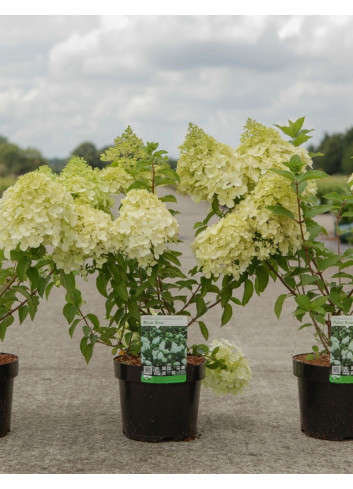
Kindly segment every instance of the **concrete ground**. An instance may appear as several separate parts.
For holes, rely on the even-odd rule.
[[[43,302],[33,324],[28,320],[21,326],[14,324],[9,330],[4,343],[0,345],[0,350],[17,354],[20,359],[20,374],[15,380],[13,407],[12,430],[6,437],[0,439],[0,474],[69,474],[86,473],[109,474],[158,474],[162,473],[203,474],[352,473],[353,441],[333,442],[312,439],[301,433],[300,426],[296,378],[292,374],[292,354],[310,351],[313,343],[308,328],[298,332],[299,324],[292,318],[290,301],[285,303],[280,322],[272,311],[275,299],[283,291],[279,284],[272,284],[262,296],[253,298],[246,308],[235,307],[231,323],[220,330],[220,310],[212,309],[207,316],[212,338],[223,337],[236,342],[247,356],[252,368],[253,378],[247,390],[237,397],[228,396],[216,397],[211,390],[202,388],[198,425],[200,437],[190,442],[169,442],[153,444],[129,440],[122,433],[117,379],[113,376],[113,359],[108,348],[98,344],[88,367],[79,350],[80,334],[70,339],[66,322],[61,313],[64,302],[62,293],[55,290],[47,303]],[[181,235],[185,239],[186,265],[192,265],[192,253],[187,247],[193,235],[192,224],[204,216],[208,207],[204,205],[194,205],[186,198],[181,198],[180,208],[184,212],[181,223]],[[102,301],[92,284],[84,283],[83,291],[91,312],[102,313],[104,309]],[[190,343],[202,340],[196,327],[191,333]]]

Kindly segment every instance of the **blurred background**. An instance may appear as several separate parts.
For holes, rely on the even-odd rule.
[[[135,15],[131,16],[65,15],[0,15],[0,193],[19,175],[47,163],[55,170],[61,170],[72,153],[82,156],[93,166],[103,167],[99,155],[129,126],[146,141],[156,141],[169,152],[171,164],[175,166],[178,155],[178,147],[183,141],[189,122],[195,123],[221,142],[237,147],[242,128],[249,116],[267,125],[280,124],[306,116],[305,128],[315,128],[307,147],[312,150],[322,152],[325,156],[315,159],[315,166],[333,175],[351,175],[353,168],[353,16],[291,15],[248,16],[240,15]],[[340,185],[347,179],[338,176],[336,182]]]

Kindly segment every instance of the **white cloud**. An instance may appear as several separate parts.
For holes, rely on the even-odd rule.
[[[47,156],[65,156],[83,140],[91,140],[100,147],[109,143],[130,124],[139,135],[148,140],[156,140],[175,157],[191,120],[222,141],[236,146],[243,125],[249,116],[270,125],[305,115],[310,125],[316,129],[316,140],[326,131],[333,132],[352,125],[353,68],[350,62],[353,45],[353,17],[297,16],[102,16],[15,17],[0,20],[0,133],[21,144],[36,146]]]

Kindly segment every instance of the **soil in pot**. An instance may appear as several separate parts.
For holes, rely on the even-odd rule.
[[[329,382],[330,360],[329,355],[321,355],[308,360],[306,354],[301,354],[293,357],[293,373],[298,379],[298,385],[301,429],[306,435],[316,438],[335,441],[341,441],[347,439],[353,439],[353,384],[338,384]]]
[[[142,366],[139,358],[126,356],[114,358],[114,369],[115,375],[119,380],[120,400],[122,416],[123,431],[128,438],[142,441],[157,442],[171,440],[178,441],[196,438],[197,434],[197,421],[201,382],[205,375],[205,359],[201,357],[188,357],[187,372],[187,382],[168,384],[150,384],[141,382]]]
[[[13,389],[14,379],[18,374],[18,367],[19,361],[16,355],[5,353],[0,353],[0,437],[5,436],[10,431],[12,406]]]

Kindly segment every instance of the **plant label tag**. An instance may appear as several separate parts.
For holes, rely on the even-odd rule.
[[[142,372],[141,381],[147,383],[167,384],[170,383],[180,383],[186,381],[187,347],[187,316],[179,315],[145,315],[141,317],[141,354]]]
[[[331,316],[331,338],[330,361],[330,374],[329,378],[330,382],[345,384],[353,383],[353,316]]]

